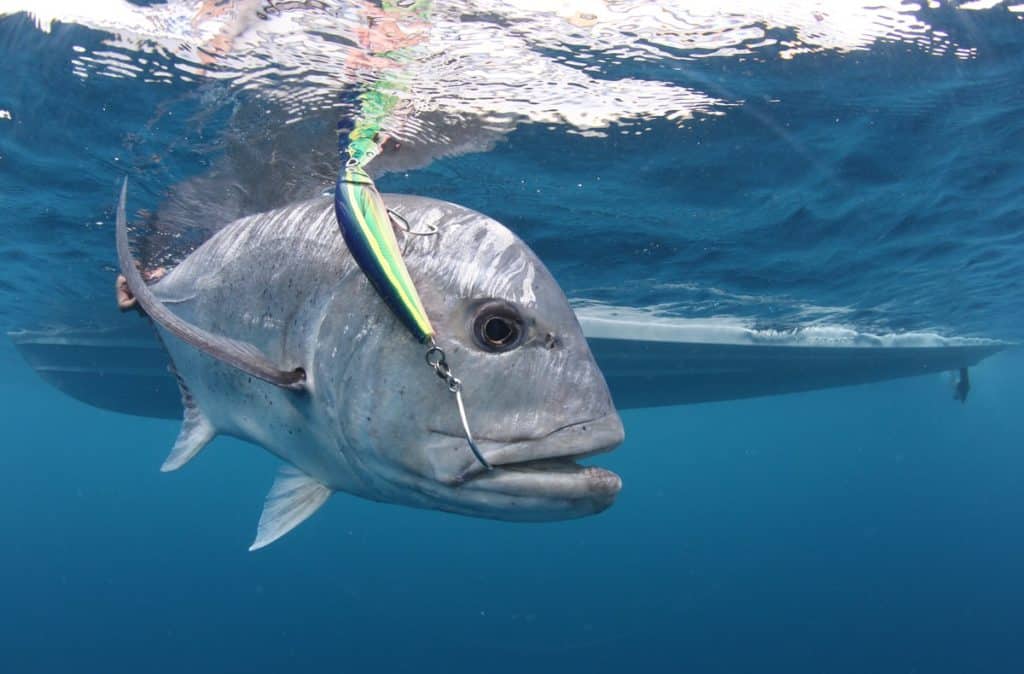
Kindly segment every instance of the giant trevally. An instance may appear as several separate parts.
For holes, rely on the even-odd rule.
[[[128,248],[124,187],[117,211],[118,257],[131,292],[156,325],[179,380],[185,412],[183,428],[162,469],[179,469],[218,434],[235,436],[264,447],[285,462],[268,494],[252,550],[271,543],[310,516],[336,491],[374,500],[500,520],[538,521],[567,519],[597,513],[611,505],[622,485],[618,476],[606,469],[576,464],[575,459],[611,450],[623,440],[623,428],[605,382],[565,296],[545,266],[523,242],[499,223],[458,205],[421,197],[385,195],[386,203],[430,237],[398,233],[405,259],[450,362],[459,370],[474,436],[492,470],[486,470],[472,455],[448,390],[423,361],[423,350],[388,309],[351,258],[338,231],[331,198],[319,198],[237,220],[215,234],[154,285],[147,287]]]

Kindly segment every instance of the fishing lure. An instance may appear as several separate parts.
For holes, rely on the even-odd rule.
[[[462,396],[462,381],[455,376],[447,362],[445,353],[436,343],[434,330],[399,250],[390,214],[372,179],[355,159],[350,157],[339,173],[335,191],[335,213],[343,237],[353,257],[376,291],[402,323],[417,340],[428,346],[426,362],[443,381],[455,396],[460,419],[468,445],[477,461],[487,469],[492,469],[472,437]]]
[[[344,239],[356,262],[384,301],[416,339],[424,344],[432,343],[435,333],[399,250],[390,215],[372,179],[358,163],[353,162],[341,170],[335,189],[335,213]]]
[[[354,128],[347,134],[339,133],[339,153],[342,160],[335,189],[335,213],[343,237],[354,259],[384,302],[418,341],[427,346],[426,362],[454,395],[466,439],[476,460],[487,469],[492,469],[474,441],[469,425],[462,396],[462,381],[455,376],[447,362],[445,353],[436,342],[434,330],[399,250],[392,223],[392,215],[364,166],[379,153],[377,141],[381,125],[399,101],[394,91],[401,88],[401,78],[392,75],[379,79],[360,95],[361,114]],[[383,12],[391,14],[402,13],[426,18],[431,3],[425,0],[385,0],[382,6]],[[404,49],[382,54],[396,61],[405,59]]]

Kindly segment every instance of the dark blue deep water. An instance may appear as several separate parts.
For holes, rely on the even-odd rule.
[[[319,514],[264,551],[247,552],[277,461],[257,447],[222,437],[179,473],[157,472],[179,424],[96,410],[47,387],[3,337],[0,386],[4,436],[0,458],[0,672],[428,672],[991,673],[1024,672],[1024,356],[1013,348],[974,367],[969,402],[953,403],[945,374],[775,397],[623,412],[627,441],[599,462],[624,477],[617,504],[595,518],[536,525],[476,520],[334,496]],[[783,59],[769,46],[752,56],[604,61],[598,78],[651,79],[693,88],[729,103],[716,114],[610,125],[604,138],[576,134],[560,123],[522,123],[489,151],[449,157],[380,178],[382,190],[430,195],[480,210],[507,224],[535,249],[571,297],[689,317],[739,317],[758,327],[840,325],[874,333],[929,331],[948,336],[1024,341],[1024,13],[1003,6],[969,12],[944,3],[916,15],[971,54],[935,53],[905,40],[883,39],[851,52],[830,50]],[[253,95],[217,81],[175,79],[165,86],[73,73],[72,59],[103,49],[104,31],[64,22],[45,33],[0,2],[0,113],[0,200],[0,327],[6,330],[95,324],[112,315],[113,210],[121,178],[131,177],[131,211],[154,211],[172,186],[202,175],[226,152],[224,138]],[[272,105],[254,135],[285,129]],[[785,41],[793,31],[773,26],[767,33]]]

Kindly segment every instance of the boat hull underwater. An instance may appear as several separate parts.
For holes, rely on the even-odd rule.
[[[984,339],[949,339],[926,333],[881,337],[839,329],[813,328],[784,333],[754,330],[735,323],[661,318],[632,309],[603,306],[576,308],[578,319],[619,409],[677,405],[785,394],[965,369],[1011,345]],[[8,333],[18,351],[44,380],[79,401],[103,409],[149,417],[181,419],[182,409],[178,386],[168,367],[170,359],[146,320],[122,317],[112,303],[92,309],[92,322],[103,328],[20,329]],[[414,221],[416,198],[387,194],[385,202]],[[488,218],[469,209],[448,204],[461,218],[484,221]]]
[[[584,309],[576,311],[595,358],[606,379],[617,408],[626,409],[689,404],[787,394],[945,372],[971,367],[1008,347],[1005,343],[983,340],[950,340],[932,337],[905,345],[882,339],[873,344],[853,344],[854,338],[832,346],[811,340],[805,342],[765,339],[759,343],[757,333],[741,328],[720,329],[639,319],[621,320],[595,317]],[[97,408],[146,417],[180,419],[182,415],[181,399],[168,356],[145,320],[128,321],[111,309],[111,329],[14,330],[8,334],[20,354],[42,379],[71,397]],[[654,339],[642,329],[654,325],[669,328],[663,339]]]

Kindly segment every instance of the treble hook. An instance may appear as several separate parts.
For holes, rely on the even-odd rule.
[[[416,236],[431,236],[438,233],[438,226],[435,224],[428,224],[425,231],[417,231],[412,229],[406,218],[397,212],[389,208],[387,211],[391,219],[393,224],[409,234]]]

